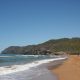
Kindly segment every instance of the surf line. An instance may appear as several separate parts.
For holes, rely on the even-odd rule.
[[[14,65],[10,66],[0,67],[0,73],[1,71],[0,75],[4,75],[13,73],[21,71],[28,70],[33,67],[36,67],[42,64],[51,62],[52,61],[59,60],[63,60],[67,58],[65,57],[61,58],[57,58],[53,59],[47,59],[31,62],[33,63],[29,63],[22,65]]]

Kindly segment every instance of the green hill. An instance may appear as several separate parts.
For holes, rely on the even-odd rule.
[[[53,39],[37,45],[30,45],[21,47],[17,46],[11,46],[2,51],[2,53],[7,54],[48,54],[46,53],[54,54],[56,52],[62,52],[60,51],[65,52],[71,54],[79,54],[80,52],[80,38],[64,38],[60,39]]]

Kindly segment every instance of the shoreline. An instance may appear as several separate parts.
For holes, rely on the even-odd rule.
[[[80,80],[80,56],[76,55],[70,55],[68,59],[64,61],[61,65],[58,65],[57,67],[53,67],[49,70],[58,77],[58,80]]]
[[[0,75],[7,75],[7,74],[16,73],[16,72],[25,71],[25,70],[29,70],[30,68],[32,68],[32,67],[34,68],[38,66],[40,66],[41,67],[42,66],[42,67],[46,67],[50,65],[51,66],[52,66],[50,63],[52,62],[53,63],[56,65],[59,63],[55,61],[60,61],[60,60],[64,60],[65,58],[62,57],[62,58],[54,58],[54,59],[44,59],[44,60],[34,61],[35,62],[27,63],[27,64],[24,64],[24,65],[22,64],[22,65],[11,65],[11,66],[4,66],[4,67],[0,67],[0,72],[2,73]],[[56,62],[56,63],[53,62]],[[56,63],[57,63],[57,64]]]
[[[48,70],[48,66],[50,66],[54,65],[52,66],[59,65],[57,64],[61,62],[59,61],[66,59],[64,58],[60,58],[56,59],[46,60],[48,61],[47,63],[45,59],[44,62],[42,61],[39,62],[40,65],[36,67],[32,67],[28,70],[21,71],[17,72],[4,75],[0,75],[0,80],[58,80],[56,75],[54,73],[54,76],[50,70]],[[36,63],[35,62],[35,64],[36,64]],[[42,65],[42,63],[43,63],[43,64]],[[23,75],[24,74],[26,75]]]

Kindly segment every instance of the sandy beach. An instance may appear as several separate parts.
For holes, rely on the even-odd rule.
[[[57,75],[59,80],[80,80],[80,56],[76,55],[70,55],[68,59],[61,65],[51,70],[51,71]]]

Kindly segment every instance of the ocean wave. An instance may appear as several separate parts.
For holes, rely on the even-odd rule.
[[[29,63],[22,65],[14,65],[2,67],[0,67],[0,73],[1,71],[0,75],[4,75],[12,73],[21,71],[28,70],[33,67],[36,67],[42,64],[51,62],[52,61],[59,60],[66,59],[66,57],[62,58],[58,58],[52,59],[47,59],[31,62],[33,63]]]

